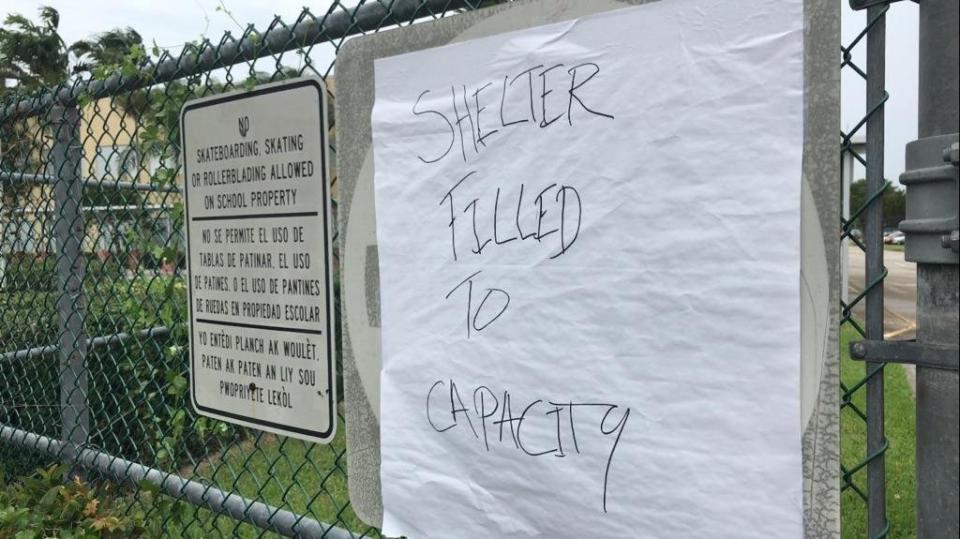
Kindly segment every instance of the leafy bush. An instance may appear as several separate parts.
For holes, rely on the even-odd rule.
[[[66,482],[62,479],[67,468],[64,464],[39,470],[10,484],[0,479],[0,539],[61,538],[87,538],[92,537],[109,538],[157,536],[162,533],[161,523],[148,521],[144,507],[155,501],[152,493],[145,493],[149,503],[132,506],[129,496],[119,495],[111,484],[93,486],[77,478]]]
[[[57,331],[57,320],[55,316],[55,308],[56,296],[50,291],[26,291],[12,292],[0,291],[0,348],[5,352],[54,343]]]
[[[84,281],[88,288],[94,288],[89,285],[96,284],[102,287],[108,287],[112,282],[124,277],[126,269],[125,262],[119,259],[117,255],[112,254],[102,259],[99,254],[85,253],[87,260],[85,268]]]
[[[6,255],[6,266],[0,286],[0,290],[9,291],[53,291],[56,285],[55,257],[30,253],[17,253]]]
[[[141,276],[90,279],[84,286],[87,304],[86,332],[89,337],[119,333],[133,333],[162,325],[172,330],[165,338],[134,338],[89,350],[87,355],[88,379],[88,405],[91,423],[89,442],[109,453],[156,467],[175,467],[219,449],[221,445],[246,434],[243,429],[194,414],[189,401],[188,380],[189,356],[186,324],[186,286],[179,276]],[[59,438],[59,404],[58,353],[42,357],[0,364],[0,383],[6,386],[8,402],[30,403],[28,407],[0,409],[0,422]],[[4,329],[0,329],[0,343],[5,351],[58,342],[54,293],[44,305],[34,300],[33,293],[23,292],[15,295],[0,293],[0,309]],[[16,467],[20,474],[37,464],[32,460]],[[3,335],[6,330],[16,331],[18,335]]]
[[[89,325],[97,325],[99,333],[130,332],[160,326],[171,328],[170,336],[160,339],[131,339],[123,343],[94,350],[87,359],[90,372],[89,407],[93,423],[91,443],[110,453],[157,467],[177,466],[191,458],[197,459],[217,449],[221,443],[241,434],[243,430],[224,423],[195,415],[189,401],[189,354],[185,321],[187,304],[185,282],[176,276],[141,277],[115,281],[110,293],[99,293],[91,302]]]

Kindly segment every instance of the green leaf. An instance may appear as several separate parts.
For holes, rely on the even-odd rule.
[[[59,485],[56,486],[52,487],[40,498],[38,505],[43,508],[48,508],[52,506],[60,497],[63,487]]]
[[[159,486],[149,481],[144,479],[139,482],[138,485],[140,490],[154,494],[161,492]]]

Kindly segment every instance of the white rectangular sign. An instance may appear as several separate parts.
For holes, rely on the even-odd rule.
[[[801,0],[666,0],[574,20],[376,60],[373,135],[382,317],[381,446],[385,535],[413,537],[798,537],[802,534],[799,253],[803,88]]]
[[[304,78],[192,101],[184,106],[181,117],[185,187],[185,213],[188,259],[192,403],[199,414],[259,429],[318,442],[328,442],[334,435],[336,420],[332,266],[327,148],[326,91],[320,79]]]

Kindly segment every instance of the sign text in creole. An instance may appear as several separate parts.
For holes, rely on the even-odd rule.
[[[248,92],[238,92],[189,102],[182,111],[190,305],[191,393],[197,413],[235,423],[314,441],[327,441],[334,435],[336,392],[334,370],[329,186],[327,177],[325,91],[322,81],[310,78],[267,85]]]

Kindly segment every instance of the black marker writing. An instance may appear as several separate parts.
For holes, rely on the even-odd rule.
[[[547,73],[555,69],[562,67],[563,64],[556,64],[542,71],[537,75],[541,77],[542,83],[542,90],[540,95],[542,111],[540,126],[541,128],[545,128],[563,116],[563,114],[559,114],[547,121],[547,103],[546,96],[554,91],[547,89]]]
[[[453,126],[442,113],[434,110],[426,110],[418,111],[417,107],[420,103],[423,97],[431,91],[427,90],[419,95],[412,109],[413,114],[417,116],[427,114],[433,114],[439,116],[446,124],[450,131],[450,141],[447,147],[435,158],[429,160],[418,154],[418,158],[423,162],[428,164],[436,162],[446,156],[450,151],[456,138],[455,135]]]
[[[613,115],[597,111],[590,108],[574,93],[588,82],[600,72],[600,68],[597,64],[588,62],[573,67],[568,70],[568,74],[570,74],[570,84],[567,113],[568,124],[572,127],[572,106],[574,99],[585,110],[593,114],[611,119],[615,119]],[[577,85],[577,70],[589,66],[593,68],[593,72]]]
[[[444,223],[450,234],[451,257],[455,261],[459,260],[458,237],[465,238],[469,245],[460,245],[474,255],[480,255],[520,239],[522,245],[529,239],[548,246],[550,250],[544,257],[555,259],[567,253],[579,238],[583,216],[583,201],[580,190],[574,186],[552,183],[539,190],[533,200],[525,204],[524,193],[527,187],[522,181],[514,192],[507,191],[501,186],[485,188],[481,179],[472,181],[473,187],[464,186],[465,181],[475,176],[478,171],[474,170],[461,177],[442,197],[439,205],[444,208]],[[514,215],[513,223],[504,223],[503,214]],[[515,211],[508,213],[503,208],[515,205]],[[474,195],[480,190],[485,191],[480,197]],[[555,234],[556,238],[549,242],[545,241]],[[458,236],[458,228],[464,233]]]
[[[615,115],[600,111],[595,103],[603,100],[602,89],[594,81],[601,73],[600,64],[586,61],[564,70],[565,63],[555,63],[546,68],[542,63],[513,74],[505,74],[502,79],[483,81],[470,86],[450,84],[449,99],[433,99],[429,108],[422,105],[423,101],[430,100],[431,90],[424,90],[417,97],[411,111],[418,121],[430,118],[430,130],[449,134],[449,140],[444,136],[440,146],[427,154],[437,156],[428,158],[423,152],[415,154],[422,163],[429,164],[439,162],[449,154],[455,142],[459,141],[460,155],[464,162],[477,155],[499,137],[494,137],[508,128],[521,128],[525,123],[545,130],[565,117],[567,127],[573,127],[577,118],[599,117],[613,120]],[[484,103],[494,103],[499,100],[499,127],[495,119],[481,121],[482,113],[489,108]],[[442,124],[432,119],[437,115],[443,120]],[[518,115],[518,108],[526,110]],[[575,112],[574,101],[578,106]]]
[[[482,271],[477,271],[460,282],[446,294],[445,299],[449,299],[452,294],[466,284],[467,295],[466,310],[466,323],[467,339],[471,337],[473,331],[481,332],[505,313],[510,303],[510,294],[500,288],[487,288],[483,298],[477,307],[473,309],[473,296],[474,280]],[[485,321],[478,326],[478,320],[484,312],[486,312]],[[497,298],[488,309],[484,309],[491,298]],[[500,305],[499,310],[494,306],[498,301]]]
[[[453,258],[456,262],[457,259],[455,226],[456,216],[454,208],[453,191],[472,175],[477,171],[470,171],[453,185],[445,194],[439,203],[442,207],[445,201],[449,201],[450,217],[448,224],[451,234],[451,246]]]
[[[598,402],[556,402],[551,400],[533,399],[521,408],[514,408],[511,394],[507,389],[499,395],[486,385],[478,385],[472,392],[472,409],[467,409],[457,385],[453,380],[435,380],[426,393],[426,419],[431,428],[438,433],[452,435],[457,427],[467,428],[475,439],[482,440],[486,453],[501,448],[520,451],[528,457],[554,456],[560,458],[583,455],[576,431],[582,436],[597,435],[610,442],[605,454],[600,508],[607,513],[610,470],[632,410],[617,404]],[[441,416],[448,411],[452,420],[442,425],[438,424],[436,417]],[[564,451],[564,439],[572,443],[572,451]],[[581,409],[578,419],[574,419],[574,409]]]

